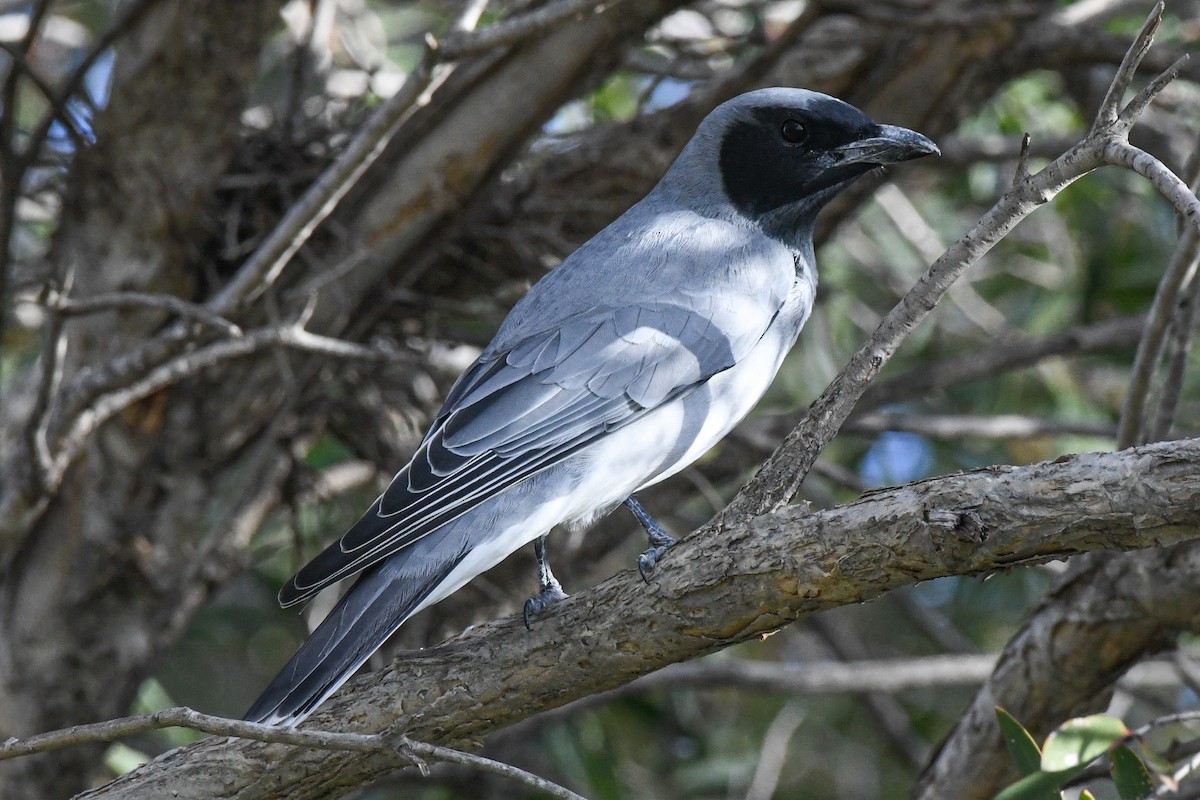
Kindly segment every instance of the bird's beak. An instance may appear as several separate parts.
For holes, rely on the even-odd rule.
[[[902,127],[887,125],[879,125],[874,136],[843,145],[832,151],[840,157],[839,166],[858,163],[881,165],[891,164],[931,155],[940,155],[940,150],[934,142],[922,134]]]

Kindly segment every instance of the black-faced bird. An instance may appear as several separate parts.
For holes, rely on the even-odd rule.
[[[584,526],[626,503],[648,531],[651,545],[638,562],[645,577],[673,541],[632,496],[693,463],[741,421],[765,392],[811,311],[817,279],[812,236],[817,213],[832,197],[873,168],[940,152],[931,140],[911,130],[877,123],[857,109],[827,95],[787,87],[745,93],[712,110],[662,179],[645,197],[537,282],[514,307],[489,345],[455,383],[415,454],[357,523],[297,573],[279,592],[282,605],[301,603],[336,581],[358,574],[358,579],[247,713],[247,719],[290,726],[302,720],[354,673],[410,616],[446,597],[520,548],[534,542],[541,592],[526,603],[526,621],[564,595],[546,560],[545,537],[555,525]]]

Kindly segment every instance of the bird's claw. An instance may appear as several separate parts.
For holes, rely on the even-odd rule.
[[[649,548],[638,557],[638,570],[644,582],[649,584],[649,577],[653,572],[660,557],[671,547],[675,544],[675,540],[667,536],[665,541],[656,541],[655,545]]]
[[[560,585],[552,585],[542,589],[538,594],[528,599],[524,604],[523,615],[524,624],[527,630],[532,630],[532,619],[538,615],[547,608],[569,596],[562,589]]]

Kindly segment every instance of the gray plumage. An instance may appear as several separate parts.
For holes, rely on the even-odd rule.
[[[587,524],[639,490],[667,478],[699,457],[745,416],[765,391],[811,310],[816,283],[811,231],[818,210],[837,192],[874,167],[938,152],[932,142],[913,131],[876,124],[856,109],[829,96],[797,89],[765,89],[739,96],[712,111],[659,184],[643,199],[535,284],[509,315],[486,350],[455,384],[415,455],[356,525],[300,571],[279,593],[284,606],[301,602],[342,578],[361,572],[361,577],[248,712],[247,719],[291,725],[304,718],[341,684],[411,615],[443,598],[557,524]]]

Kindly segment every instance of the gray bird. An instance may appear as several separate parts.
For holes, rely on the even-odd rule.
[[[875,167],[939,153],[933,141],[911,130],[875,123],[861,111],[833,97],[801,89],[773,88],[742,94],[711,111],[662,180],[640,201],[535,284],[504,321],[492,342],[456,382],[412,459],[353,527],[297,573],[279,592],[283,607],[307,600],[332,583],[361,572],[357,581],[245,715],[248,720],[294,726],[324,701],[412,615],[446,597],[521,547],[534,541],[541,592],[526,603],[526,621],[564,595],[545,558],[544,536],[556,525],[585,526],[625,502],[648,530],[651,546],[638,561],[644,578],[673,541],[632,496],[674,474],[706,452],[746,416],[770,384],[811,310],[817,281],[812,238],[816,214],[835,194]]]

